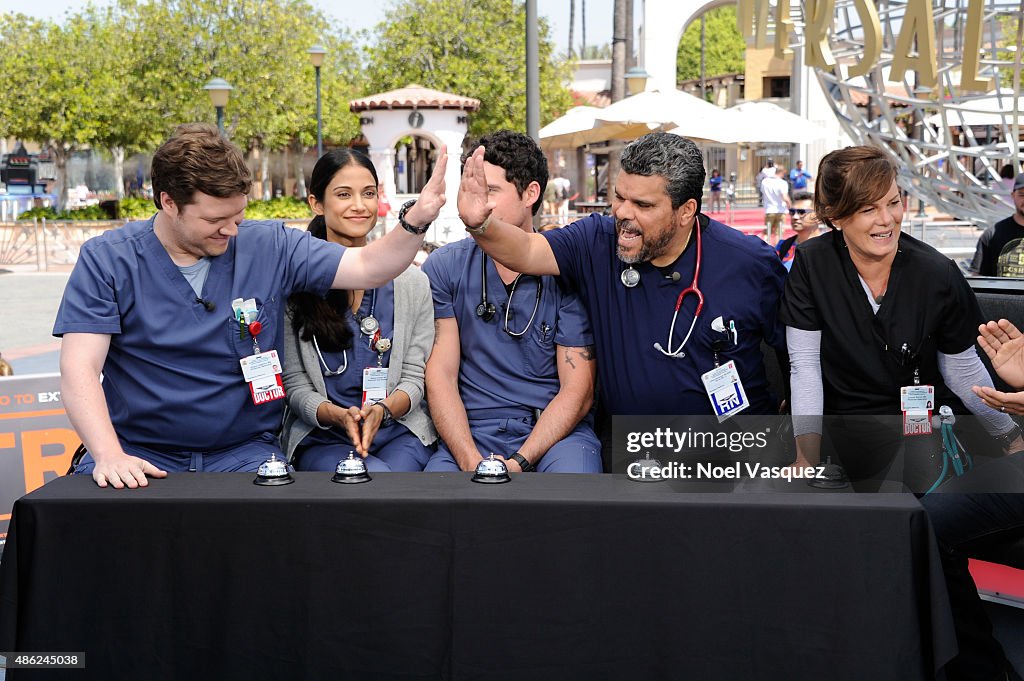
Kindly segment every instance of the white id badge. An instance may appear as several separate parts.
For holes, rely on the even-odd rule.
[[[245,381],[250,383],[259,378],[266,378],[282,372],[282,367],[276,350],[269,351],[252,355],[241,359],[240,363]]]
[[[901,386],[901,411],[922,410],[932,411],[934,408],[934,387],[930,385]]]
[[[723,422],[732,416],[746,409],[749,405],[741,380],[736,369],[734,360],[730,360],[729,362],[702,375],[701,379],[719,422]]]
[[[388,367],[370,367],[363,370],[362,383],[362,391],[363,396],[362,403],[364,407],[377,401],[387,398],[387,387]]]
[[[248,356],[240,360],[243,376],[249,387],[254,404],[258,405],[283,398],[285,395],[281,379],[282,367],[276,350],[268,351]]]
[[[900,402],[903,415],[903,432],[905,436],[928,435],[933,432],[931,418],[934,407],[934,387],[930,385],[901,386]]]

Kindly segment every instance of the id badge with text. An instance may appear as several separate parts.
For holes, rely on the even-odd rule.
[[[734,361],[731,360],[723,365],[705,373],[701,378],[710,401],[719,422],[724,421],[747,408],[749,403]]]
[[[258,405],[284,398],[285,394],[281,379],[282,367],[276,349],[241,358],[240,363],[244,379],[249,386],[254,404]]]
[[[362,383],[362,393],[363,397],[362,402],[363,407],[384,399],[387,397],[387,389],[388,367],[369,367],[363,370]]]

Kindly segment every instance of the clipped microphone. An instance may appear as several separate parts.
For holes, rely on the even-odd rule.
[[[215,308],[215,303],[211,301],[198,297],[195,298],[195,302],[199,303],[205,308],[207,312],[212,312]]]
[[[664,275],[666,280],[667,279],[671,279],[673,282],[677,282],[681,279],[681,275],[677,272],[672,272],[671,275]]]

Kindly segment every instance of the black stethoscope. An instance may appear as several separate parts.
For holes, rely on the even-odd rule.
[[[702,260],[702,237],[698,219],[695,216],[694,227],[696,234],[696,256],[694,273],[691,285],[681,291],[677,298],[667,341],[667,350],[658,342],[654,343],[653,347],[664,355],[670,357],[682,358],[686,356],[682,351],[694,331],[696,323],[704,304],[704,297],[699,287],[699,277]],[[685,337],[679,345],[673,350],[672,345],[672,339],[679,311],[685,298],[691,294],[697,296],[697,306],[689,329]],[[622,284],[628,288],[633,288],[639,283],[640,273],[631,266],[621,274]],[[631,277],[626,275],[632,271]]]
[[[526,334],[534,321],[540,306],[543,287],[543,281],[542,277],[537,277],[537,289],[534,307],[531,315],[525,327],[519,332],[514,331],[509,328],[510,316],[513,298],[518,284],[524,274],[518,274],[513,282],[506,307],[504,317],[503,329],[508,335],[518,338]],[[481,265],[481,300],[476,309],[476,316],[487,322],[491,321],[496,313],[496,306],[487,299],[486,263],[487,259],[486,254],[482,254]]]

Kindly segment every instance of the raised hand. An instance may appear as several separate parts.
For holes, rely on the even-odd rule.
[[[995,370],[1002,379],[1011,385],[1018,388],[1024,387],[1024,334],[1012,323],[1004,318],[997,322],[991,321],[979,327],[978,343],[989,357]]]
[[[479,228],[490,215],[495,206],[494,202],[489,200],[489,194],[483,165],[485,149],[480,145],[466,161],[464,167],[458,195],[458,210],[460,218],[467,227],[474,228]]]

